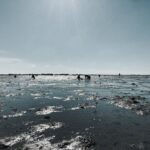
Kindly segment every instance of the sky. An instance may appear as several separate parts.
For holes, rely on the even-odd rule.
[[[0,0],[0,73],[87,73],[110,74],[118,74],[119,72],[123,74],[150,74],[150,0]]]

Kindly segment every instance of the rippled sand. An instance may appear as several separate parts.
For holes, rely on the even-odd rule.
[[[99,150],[149,150],[150,148],[150,76],[101,76],[100,78],[97,76],[92,76],[91,81],[80,80],[80,81],[76,80],[76,76],[71,75],[67,76],[36,76],[35,81],[29,76],[18,76],[15,78],[12,76],[0,76],[0,77],[0,149],[21,149],[25,150],[29,149],[58,150],[90,150],[94,149]]]

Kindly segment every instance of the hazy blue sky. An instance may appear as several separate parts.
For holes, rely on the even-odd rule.
[[[44,72],[65,73],[119,73],[117,72],[126,73],[131,73],[150,74],[150,0],[0,0],[0,73],[27,73],[31,72],[36,73]]]

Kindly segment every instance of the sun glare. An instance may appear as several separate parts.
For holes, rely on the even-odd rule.
[[[50,6],[50,10],[54,10],[61,11],[59,10],[67,11],[68,9],[72,11],[72,12],[76,12],[77,10],[77,4],[78,0],[47,0],[49,1],[45,1],[49,3],[48,5]],[[47,6],[47,3],[46,4]]]
[[[67,19],[70,18],[71,21],[75,23],[74,24],[76,30],[78,29],[79,19],[79,14],[78,16],[79,10],[79,5],[78,0],[47,0],[45,4],[47,9],[47,11],[46,9],[48,16],[49,14],[51,18],[53,14],[55,16],[57,17],[55,19],[59,20],[60,28],[62,28],[67,25],[65,25]]]

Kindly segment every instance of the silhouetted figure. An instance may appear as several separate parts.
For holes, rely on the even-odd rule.
[[[120,72],[119,74],[119,78],[121,76]]]
[[[77,77],[78,80],[82,80],[82,79],[79,74]]]
[[[80,80],[80,75],[79,76],[78,74],[77,79]]]
[[[14,78],[18,77],[16,76],[18,75],[14,75]]]
[[[32,75],[32,79],[35,79],[35,75],[33,73]]]
[[[89,75],[85,75],[85,79],[88,80],[92,79],[91,78],[91,76]]]
[[[102,75],[98,75],[100,79],[101,76]]]

